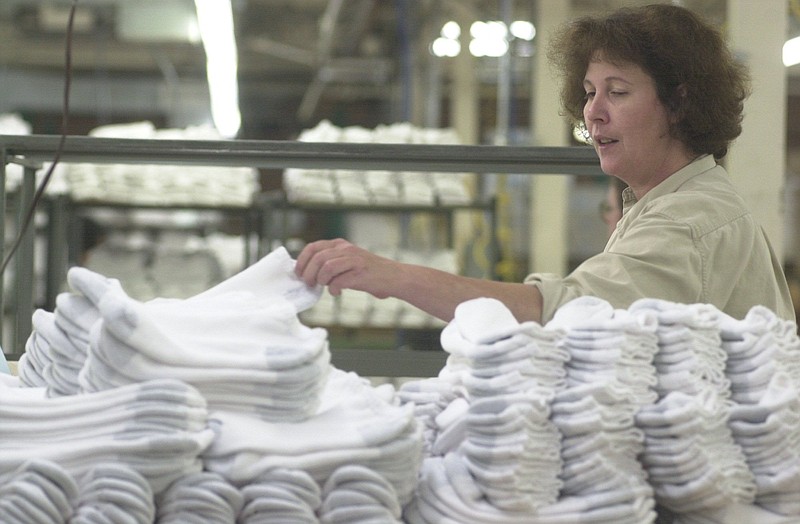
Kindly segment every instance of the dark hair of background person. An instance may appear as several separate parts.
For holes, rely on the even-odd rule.
[[[718,160],[726,155],[730,142],[741,134],[744,102],[750,92],[750,77],[746,66],[734,58],[720,32],[687,9],[673,5],[658,4],[635,8],[623,8],[604,18],[583,17],[566,24],[554,33],[550,39],[547,54],[550,65],[564,80],[561,91],[561,99],[567,115],[577,124],[582,124],[585,101],[584,76],[590,62],[599,50],[603,58],[617,64],[628,62],[639,66],[654,79],[659,98],[663,104],[678,116],[671,129],[672,136],[684,142],[696,155],[711,154]]]

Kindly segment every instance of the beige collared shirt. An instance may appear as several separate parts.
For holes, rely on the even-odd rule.
[[[712,155],[704,155],[673,174],[638,201],[630,190],[626,190],[623,216],[602,253],[588,259],[566,277],[538,273],[529,275],[524,282],[540,287],[543,297],[543,323],[547,322],[561,305],[581,295],[593,295],[609,301],[615,308],[626,308],[639,298],[658,298],[680,303],[711,303],[734,318],[741,319],[754,305],[764,305],[782,318],[795,320],[794,310],[783,271],[762,228],[755,221],[742,199],[736,192],[724,168],[716,164]]]

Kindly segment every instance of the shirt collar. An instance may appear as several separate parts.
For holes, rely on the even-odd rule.
[[[698,175],[711,169],[717,165],[713,155],[707,154],[698,157],[687,165],[670,176],[648,192],[641,200],[638,200],[630,187],[623,189],[623,215],[635,204],[641,201],[649,201],[664,195],[674,192],[684,183],[688,180]]]

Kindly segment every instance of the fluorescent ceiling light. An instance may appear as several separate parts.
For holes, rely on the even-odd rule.
[[[232,6],[230,0],[195,0],[200,34],[206,54],[207,62],[207,74],[211,103],[212,118],[217,129],[223,137],[232,138],[238,133],[241,125],[241,115],[239,110],[237,73],[238,61],[233,22]]]
[[[500,21],[477,21],[471,24],[469,31],[471,38],[469,45],[469,50],[472,55],[478,57],[501,57],[510,51],[510,40],[515,39],[530,42],[536,35],[535,26],[530,22],[518,20],[513,22],[507,27],[505,23]],[[439,35],[430,46],[431,53],[440,57],[455,57],[461,52],[461,44],[459,40],[461,33],[461,27],[454,21],[449,21],[443,25]],[[518,56],[528,56],[524,51],[518,50]]]
[[[787,67],[800,63],[800,37],[795,37],[785,42],[782,52],[783,64]]]

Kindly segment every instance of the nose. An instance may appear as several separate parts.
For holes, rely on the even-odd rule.
[[[584,106],[583,113],[585,121],[587,125],[591,122],[603,122],[607,121],[608,114],[607,113],[605,100],[601,93],[595,93],[592,97],[588,98]]]

